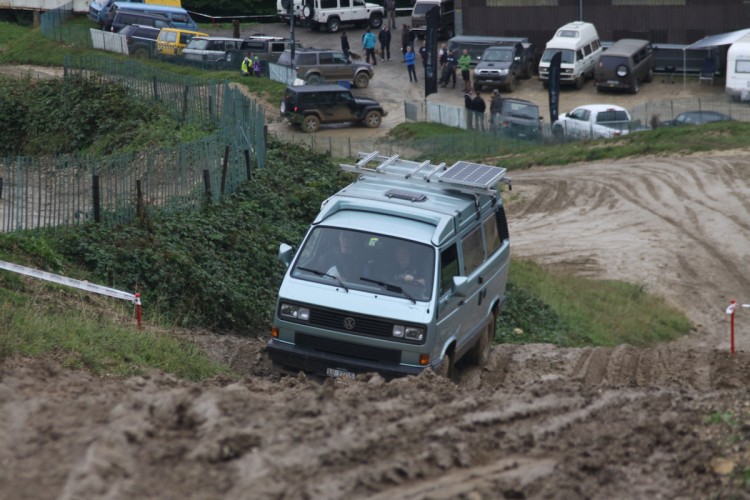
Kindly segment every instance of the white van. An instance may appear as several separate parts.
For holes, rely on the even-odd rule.
[[[486,363],[495,334],[496,318],[503,308],[510,253],[508,226],[498,183],[511,183],[503,168],[460,161],[451,166],[404,160],[397,155],[388,158],[375,153],[359,153],[359,161],[353,165],[341,165],[342,170],[359,175],[356,181],[326,200],[297,251],[282,243],[278,256],[289,267],[280,286],[271,337],[266,349],[271,360],[279,365],[333,377],[376,371],[387,378],[415,374],[430,368],[449,378],[460,358],[479,365]]]
[[[546,47],[539,64],[539,79],[547,89],[549,82],[549,67],[551,60],[555,53],[562,52],[562,57],[560,75],[560,84],[572,84],[579,90],[588,78],[593,78],[596,65],[603,50],[597,31],[593,24],[580,21],[576,21],[567,24],[558,29],[554,37],[547,42]]]
[[[750,34],[747,34],[732,44],[729,48],[727,54],[726,85],[726,92],[733,100],[740,101],[750,101]]]

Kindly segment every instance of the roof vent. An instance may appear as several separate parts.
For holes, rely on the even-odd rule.
[[[413,202],[422,202],[427,200],[427,196],[423,193],[416,192],[412,191],[395,189],[391,189],[385,193],[385,196],[389,198],[394,198],[401,199]]]

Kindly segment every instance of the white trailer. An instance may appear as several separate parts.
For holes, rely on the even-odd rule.
[[[28,10],[45,11],[57,9],[67,4],[71,5],[74,12],[79,13],[88,13],[89,9],[89,0],[0,0],[0,9],[13,9]]]
[[[750,34],[747,34],[729,46],[727,54],[726,85],[726,92],[733,100],[740,101],[750,101]]]

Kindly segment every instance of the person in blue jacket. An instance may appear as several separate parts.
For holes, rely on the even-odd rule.
[[[410,82],[417,82],[417,76],[415,66],[415,54],[411,46],[406,46],[405,60],[409,76]]]
[[[370,29],[368,28],[363,36],[362,41],[362,46],[365,51],[366,55],[366,62],[370,63],[370,58],[372,58],[372,64],[377,66],[377,59],[375,53],[375,48],[377,40],[376,36],[372,33]]]

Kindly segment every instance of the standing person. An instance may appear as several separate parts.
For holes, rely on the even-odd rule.
[[[351,62],[350,51],[350,47],[346,31],[343,31],[341,37],[341,48],[348,62]]]
[[[464,82],[464,92],[470,92],[471,90],[470,70],[471,64],[471,57],[467,49],[464,49],[462,54],[458,60],[458,65],[461,72],[462,78]]]
[[[444,71],[443,83],[443,87],[447,87],[449,80],[452,80],[452,86],[455,90],[456,84],[456,73],[457,61],[454,50],[450,50],[446,59]]]
[[[490,105],[490,130],[499,130],[499,114],[501,113],[502,105],[502,98],[498,89],[493,89]]]
[[[471,90],[465,90],[464,96],[464,100],[466,121],[467,130],[471,130],[473,127],[473,101],[472,94]]]
[[[447,58],[448,52],[447,44],[443,43],[438,53],[438,57],[439,63],[442,66]]]
[[[386,0],[385,4],[386,8],[388,21],[389,25],[389,29],[397,30],[395,15],[396,15],[396,7],[395,0]]]
[[[419,53],[421,57],[424,69],[425,67],[426,69],[428,58],[428,51],[426,45],[426,41],[422,41],[422,45],[419,49]]]
[[[385,61],[386,57],[389,62],[391,60],[390,49],[391,37],[391,33],[390,29],[385,25],[380,31],[378,37],[381,47],[381,61]]]
[[[262,64],[258,56],[256,56],[258,55],[254,56],[253,65],[253,70],[256,77],[261,77],[262,75]]]
[[[366,55],[366,62],[370,63],[370,59],[372,59],[372,64],[377,66],[377,59],[375,53],[376,40],[376,36],[372,33],[370,28],[368,28],[363,36],[362,41],[362,47],[365,51]]]
[[[406,46],[405,60],[409,76],[410,82],[417,82],[417,76],[415,68],[415,54],[413,51],[411,46]]]
[[[404,25],[403,30],[401,35],[402,47],[402,54],[405,56],[407,52],[407,47],[409,47],[411,40],[410,29],[412,28],[408,25]],[[405,63],[405,58],[404,61]]]
[[[481,96],[479,91],[477,91],[472,101],[472,108],[474,115],[474,125],[477,130],[485,131],[485,118],[486,104],[484,100]]]
[[[251,54],[249,52],[243,59],[241,65],[241,72],[243,76],[249,76],[252,66],[253,62],[252,64]]]

